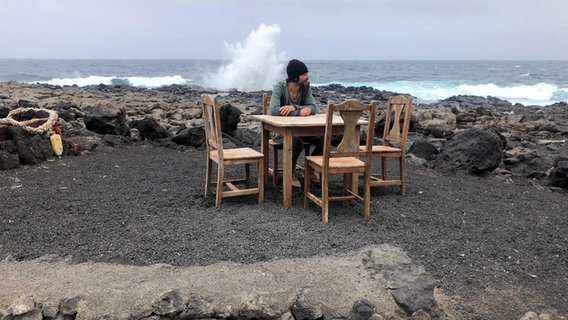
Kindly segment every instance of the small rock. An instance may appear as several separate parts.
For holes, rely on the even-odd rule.
[[[172,317],[181,313],[186,307],[180,294],[178,290],[174,290],[164,294],[160,299],[153,304],[153,309],[155,314],[158,315],[168,316]]]
[[[77,314],[77,311],[78,305],[81,299],[82,298],[78,296],[71,298],[62,300],[60,304],[60,312],[62,315],[73,316]]]
[[[320,308],[316,306],[310,305],[303,301],[302,299],[298,298],[294,304],[292,308],[292,314],[296,320],[308,320],[323,319],[323,313]]]
[[[539,320],[539,317],[537,313],[530,311],[529,311],[522,316],[520,320]]]
[[[21,315],[27,313],[31,311],[35,308],[35,302],[32,296],[26,296],[15,302],[15,304],[11,306],[12,311],[12,315],[16,316]]]

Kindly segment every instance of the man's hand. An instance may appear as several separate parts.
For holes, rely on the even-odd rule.
[[[300,110],[300,115],[303,116],[307,116],[311,114],[311,109],[309,107],[305,107]]]
[[[296,110],[294,106],[290,105],[286,105],[281,107],[280,108],[280,114],[283,116],[288,116],[288,115]]]

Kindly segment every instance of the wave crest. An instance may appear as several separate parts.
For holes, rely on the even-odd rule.
[[[127,77],[105,76],[95,76],[91,75],[86,77],[68,78],[55,78],[48,81],[42,81],[38,83],[44,83],[52,85],[67,86],[75,85],[80,86],[97,85],[101,84],[108,85],[126,85],[138,87],[153,88],[176,84],[188,84],[192,80],[187,80],[178,75],[159,77]]]

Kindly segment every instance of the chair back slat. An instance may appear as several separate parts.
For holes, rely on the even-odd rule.
[[[207,151],[218,150],[218,155],[221,159],[223,156],[223,146],[221,129],[220,120],[220,115],[217,98],[206,94],[202,94],[203,113],[204,125],[206,137],[206,143]]]
[[[357,122],[361,117],[364,113],[361,111],[340,111],[340,115],[343,120],[344,124],[344,134],[342,139],[340,143],[334,153],[338,156],[348,154],[352,154],[359,151],[359,135],[356,134],[356,128]]]
[[[389,145],[391,141],[398,143],[402,146],[405,146],[407,138],[410,121],[413,98],[411,97],[407,97],[400,95],[389,97],[385,120],[385,124],[382,145]]]
[[[364,157],[370,155],[370,151],[360,149],[360,135],[357,130],[357,123],[366,113],[369,117],[369,126],[373,127],[375,117],[376,101],[371,101],[368,105],[356,99],[350,99],[336,105],[332,100],[328,102],[326,125],[326,130],[324,138],[324,165],[329,162],[329,158],[338,157]],[[335,150],[331,150],[332,127],[333,115],[338,112],[344,123],[344,131],[342,139]],[[370,140],[372,146],[372,130],[366,130],[370,132]]]

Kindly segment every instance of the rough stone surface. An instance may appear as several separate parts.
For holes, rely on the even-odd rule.
[[[129,135],[129,128],[126,122],[126,115],[124,109],[111,104],[107,101],[97,101],[96,105],[85,108],[84,122],[87,129],[100,134],[111,134],[127,136]]]
[[[54,301],[62,301],[58,313],[84,319],[101,318],[106,315],[122,319],[130,318],[136,315],[178,317],[186,319],[212,317],[222,315],[241,316],[248,319],[256,318],[279,317],[290,311],[298,319],[347,318],[354,311],[360,320],[375,313],[372,306],[380,306],[379,313],[388,319],[402,319],[400,310],[389,293],[388,284],[389,274],[376,273],[379,269],[392,270],[412,263],[406,254],[398,248],[387,245],[378,245],[348,254],[335,257],[318,257],[303,259],[285,259],[246,265],[231,263],[220,263],[205,267],[176,267],[169,265],[136,266],[86,262],[78,263],[71,260],[52,258],[16,262],[12,261],[0,261],[0,279],[4,287],[0,294],[0,306],[9,301],[19,301],[17,297],[23,294],[33,294],[37,299],[36,303],[47,304]],[[17,304],[18,314],[30,312],[34,305],[33,299],[27,298]],[[407,277],[417,279],[425,272],[422,268],[412,268],[412,272],[407,272]],[[365,303],[353,304],[359,301],[359,297],[366,297]],[[389,269],[382,263],[389,260]]]
[[[459,133],[450,139],[443,147],[440,156],[437,158],[435,168],[442,171],[456,171],[459,169],[475,174],[490,172],[497,168],[501,163],[503,150],[505,143],[504,139],[497,131],[472,128]]]

